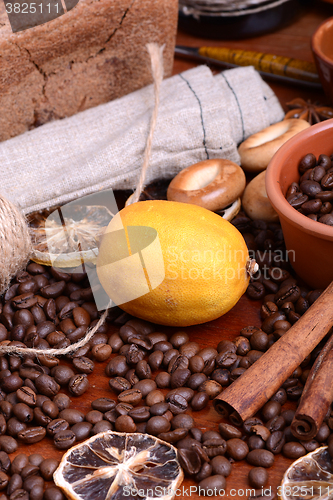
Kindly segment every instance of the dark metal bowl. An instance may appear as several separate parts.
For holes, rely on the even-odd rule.
[[[277,0],[258,7],[245,9],[241,11],[227,12],[222,12],[217,15],[211,15],[199,13],[195,15],[186,15],[180,8],[179,15],[179,28],[195,36],[212,39],[236,39],[247,38],[261,35],[265,33],[273,31],[285,25],[290,23],[298,12],[300,7],[299,0]]]

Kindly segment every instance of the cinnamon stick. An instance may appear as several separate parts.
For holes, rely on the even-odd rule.
[[[292,434],[297,438],[303,440],[310,440],[315,437],[322,423],[333,400],[333,333],[316,359],[308,376],[298,407],[291,425]]]
[[[223,391],[214,401],[214,407],[222,416],[230,418],[233,423],[240,425],[243,421],[252,416],[267,402],[285,381],[325,336],[333,325],[333,281],[299,320],[275,343],[239,378]]]

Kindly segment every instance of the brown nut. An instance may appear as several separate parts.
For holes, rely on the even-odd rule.
[[[195,204],[210,210],[215,211],[225,208],[234,202],[240,197],[244,190],[246,182],[245,175],[242,169],[235,163],[226,159],[213,159],[200,162],[183,169],[171,182],[167,191],[167,199],[173,201]]]
[[[278,221],[278,215],[272,206],[267,196],[265,184],[265,179],[266,171],[264,170],[250,181],[243,194],[242,203],[244,210],[249,217],[254,220],[259,219],[269,222],[274,222]]]
[[[238,150],[241,160],[241,165],[246,171],[253,172],[259,172],[267,168],[268,164],[278,149],[289,139],[299,132],[309,127],[310,125],[307,121],[300,119],[287,119],[272,125],[249,137],[239,146]]]

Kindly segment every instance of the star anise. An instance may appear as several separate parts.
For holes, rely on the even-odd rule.
[[[302,119],[308,121],[311,125],[323,121],[327,119],[333,118],[333,108],[319,104],[318,102],[313,103],[309,100],[305,101],[304,99],[300,98],[296,98],[291,101],[285,104],[290,108],[283,119],[296,118]]]

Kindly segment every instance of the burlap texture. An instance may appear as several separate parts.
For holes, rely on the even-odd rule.
[[[148,86],[124,97],[82,112],[71,117],[49,123],[29,132],[0,143],[0,162],[2,174],[1,191],[26,213],[63,204],[79,197],[109,188],[118,189],[134,189],[139,176],[154,103],[152,86]],[[154,138],[147,183],[157,179],[172,177],[182,169],[196,162],[210,158],[228,158],[239,163],[237,145],[248,136],[282,119],[284,113],[274,93],[262,80],[259,74],[251,67],[228,70],[216,76],[204,65],[165,80],[162,84],[159,111]]]

